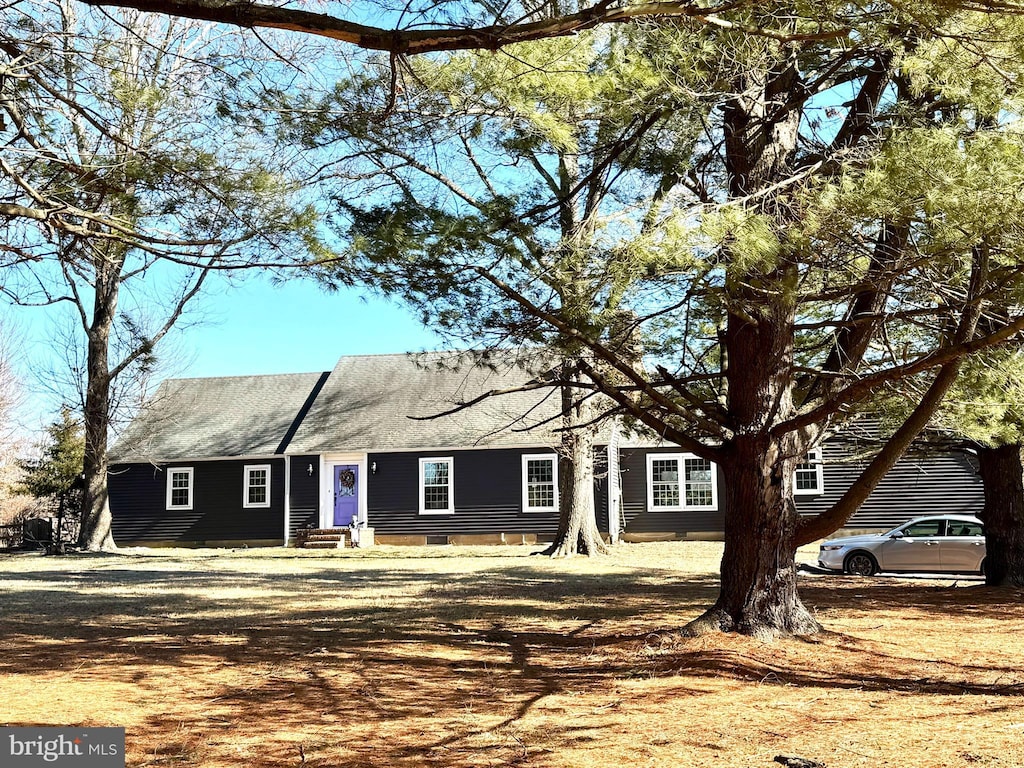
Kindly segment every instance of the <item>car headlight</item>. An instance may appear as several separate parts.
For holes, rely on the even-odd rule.
[[[844,545],[824,545],[820,547],[821,551],[838,551],[842,549]]]

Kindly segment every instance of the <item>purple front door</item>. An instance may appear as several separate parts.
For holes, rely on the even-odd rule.
[[[334,487],[334,509],[333,522],[336,527],[349,526],[358,515],[358,465],[340,465],[334,467],[333,483]]]

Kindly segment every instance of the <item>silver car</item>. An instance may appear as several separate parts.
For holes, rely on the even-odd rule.
[[[822,568],[858,575],[869,576],[881,571],[923,571],[984,573],[986,549],[983,525],[978,518],[968,515],[940,515],[916,518],[886,533],[848,537],[825,541],[820,545],[819,564]]]

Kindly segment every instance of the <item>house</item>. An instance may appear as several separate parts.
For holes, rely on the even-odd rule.
[[[454,408],[489,391],[514,388],[534,378],[526,367],[513,361],[493,367],[475,366],[458,353],[342,357],[331,372],[167,380],[112,450],[109,488],[115,541],[123,545],[291,545],[304,529],[373,528],[376,540],[384,543],[529,542],[551,539],[557,529],[557,461],[559,396],[555,390],[528,390],[487,398],[465,409]],[[719,538],[723,529],[722,477],[714,464],[671,446],[643,440],[626,440],[610,429],[596,448],[599,468],[595,481],[599,528],[631,538]],[[951,453],[907,458],[891,472],[850,523],[852,528],[883,528],[940,508],[950,512],[974,512],[981,508],[981,484],[964,456]],[[848,440],[838,438],[827,442],[797,468],[798,507],[807,513],[824,509],[846,489],[859,468]]]
[[[516,393],[487,399],[471,408],[430,419],[484,392],[524,383],[533,377],[521,364],[494,370],[469,364],[459,354],[345,356],[327,373],[168,380],[111,451],[109,486],[115,540],[124,544],[165,544],[174,543],[276,545],[293,541],[301,529],[370,526],[379,541],[414,542],[493,540],[533,540],[552,536],[557,529],[556,432],[559,397],[550,390]]]

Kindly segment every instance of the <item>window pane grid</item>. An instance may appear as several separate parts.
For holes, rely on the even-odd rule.
[[[555,458],[525,459],[526,475],[526,506],[530,509],[554,509],[556,505],[555,476]]]
[[[251,504],[265,503],[267,499],[267,483],[266,472],[262,470],[250,472],[249,480],[248,497]]]
[[[812,449],[797,463],[794,473],[794,490],[799,493],[823,493],[823,479],[821,471],[821,454],[820,449]]]
[[[424,505],[426,509],[435,510],[448,508],[448,491],[447,486],[428,486],[424,488]]]
[[[712,468],[709,460],[698,458],[684,460],[686,484],[686,505],[691,506],[711,506],[714,501],[712,486]]]
[[[546,508],[554,507],[554,497],[553,486],[549,485],[534,485],[528,487],[528,503],[530,507],[535,508],[548,507]]]
[[[447,485],[448,481],[448,467],[447,463],[432,462],[424,465],[424,484],[428,486],[439,485]]]
[[[422,494],[424,511],[447,511],[451,510],[450,497],[450,464],[446,461],[431,461],[422,463]]]
[[[708,460],[698,457],[675,455],[650,458],[650,508],[670,510],[701,509],[714,509],[716,504],[714,465]]]
[[[528,460],[527,467],[528,482],[533,483],[549,483],[553,482],[553,460]]]
[[[248,466],[244,468],[245,485],[244,490],[244,506],[251,507],[269,507],[270,470],[268,466],[260,465],[258,466]]]
[[[674,459],[656,459],[652,462],[653,470],[653,477],[655,482],[678,481],[678,460]]]
[[[685,460],[685,475],[687,483],[711,483],[711,463],[707,460],[699,458]]]
[[[816,490],[818,487],[818,479],[817,470],[813,468],[809,469],[799,466],[796,472],[796,488],[799,490]]]
[[[653,491],[654,507],[671,507],[679,505],[679,489],[677,483],[667,484],[655,484]]]
[[[168,506],[175,508],[189,508],[191,505],[191,487],[192,477],[191,470],[175,470],[171,469],[169,473],[169,483]]]
[[[679,474],[679,463],[677,459],[654,459],[652,463],[653,503],[655,507],[671,507],[678,506],[680,501]]]
[[[688,484],[686,488],[686,504],[689,506],[711,506],[713,503],[713,496],[710,483],[707,484],[702,483],[692,485]]]

